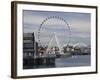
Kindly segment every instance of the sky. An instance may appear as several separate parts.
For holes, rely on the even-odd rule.
[[[23,33],[30,33],[34,32],[35,36],[35,39],[38,43],[38,35],[40,35],[39,38],[42,44],[49,44],[49,43],[51,39],[54,35],[55,32],[57,37],[59,41],[59,42],[61,45],[62,46],[67,44],[69,43],[67,42],[71,42],[68,44],[73,44],[72,45],[79,43],[90,45],[91,31],[91,14],[89,13],[82,13],[68,12],[64,12],[48,11],[43,11],[27,10],[23,10]],[[51,18],[47,20],[43,23],[43,21],[47,18],[52,16],[56,16],[62,18],[63,20],[61,20],[57,18]],[[42,22],[43,24],[41,28],[40,27],[40,26]],[[66,21],[66,23],[63,21],[64,20]],[[39,31],[40,33],[38,34]],[[40,28],[40,31],[39,30]]]

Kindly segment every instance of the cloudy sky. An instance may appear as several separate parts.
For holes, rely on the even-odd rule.
[[[63,46],[65,44],[67,44],[70,39],[70,44],[74,44],[73,45],[77,43],[84,43],[88,45],[90,44],[90,33],[91,35],[90,31],[91,29],[90,26],[91,28],[90,22],[91,24],[91,15],[88,13],[84,13],[62,12],[43,11],[23,10],[23,27],[24,33],[29,33],[34,32],[35,34],[35,40],[38,41],[38,37],[36,36],[40,35],[40,39],[42,44],[47,44],[51,41],[50,40],[54,35],[55,32],[57,37],[59,41],[59,43]],[[43,24],[41,28],[40,27],[40,25],[47,17],[57,16],[60,17],[66,21],[68,23],[66,24],[64,21],[56,18],[53,18],[49,19]],[[69,29],[67,24],[70,24],[69,25],[70,29]],[[40,29],[40,34],[38,34],[39,30]],[[71,31],[71,36],[70,34]],[[69,38],[70,37],[72,38]]]

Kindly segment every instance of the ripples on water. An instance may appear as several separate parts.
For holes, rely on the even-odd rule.
[[[72,67],[85,66],[90,66],[91,64],[91,60],[90,55],[74,55],[76,56],[72,56],[64,58],[57,58],[55,61],[55,65],[42,65],[28,66],[24,66],[24,69],[33,69],[36,68],[34,69],[39,68],[48,68],[61,67]]]
[[[62,58],[56,59],[56,67],[69,67],[82,66],[90,66],[90,55],[76,55],[78,56],[73,56],[65,58]]]

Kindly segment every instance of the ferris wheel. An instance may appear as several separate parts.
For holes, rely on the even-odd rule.
[[[46,18],[41,22],[41,23],[38,29],[38,44],[42,46],[43,45],[50,46],[55,44],[56,43],[51,44],[54,38],[56,42],[58,47],[59,47],[60,51],[64,44],[65,45],[66,43],[66,46],[69,45],[70,41],[71,43],[71,30],[69,25],[67,21],[63,18],[59,16],[51,16]]]

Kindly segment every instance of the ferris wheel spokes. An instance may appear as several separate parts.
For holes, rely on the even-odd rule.
[[[46,51],[46,53],[53,54],[55,54],[55,47],[58,47],[59,51],[59,54],[65,54],[62,52],[62,48],[59,42],[59,40],[57,36],[56,32],[54,32],[52,38],[50,40],[48,47]],[[57,44],[57,46],[52,46],[52,41],[55,40]],[[53,49],[51,51],[51,46]]]

